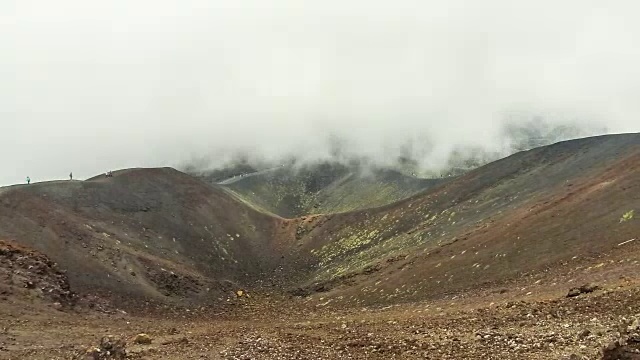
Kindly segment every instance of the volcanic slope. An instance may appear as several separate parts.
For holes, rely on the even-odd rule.
[[[357,166],[349,166],[336,163],[327,162],[301,166],[285,166],[237,177],[221,184],[237,197],[261,210],[286,218],[294,218],[310,214],[326,214],[358,210],[386,205],[411,196],[445,181],[445,179],[422,179],[405,175],[397,171],[389,169],[363,169]],[[205,181],[209,178],[204,176]]]
[[[4,188],[0,195],[0,238],[12,240],[44,253],[66,271],[71,289],[80,293],[94,292],[125,299],[152,299],[177,303],[214,301],[219,293],[244,288],[304,296],[322,293],[309,299],[330,298],[353,305],[386,304],[465,295],[466,291],[496,288],[520,279],[560,273],[583,261],[587,267],[601,255],[624,248],[625,254],[635,254],[639,240],[620,247],[616,245],[639,237],[640,223],[636,215],[640,210],[640,134],[625,134],[574,140],[515,154],[438,185],[402,201],[377,208],[325,215],[321,214],[285,219],[254,210],[219,186],[213,186],[172,169],[134,169],[115,172],[113,178],[98,177],[85,181],[61,181]]]
[[[147,299],[183,303],[191,300],[208,301],[223,291],[227,292],[238,288],[237,283],[250,284],[256,279],[265,278],[264,273],[272,270],[282,250],[277,242],[277,219],[251,209],[221,190],[209,186],[194,178],[169,168],[153,169],[134,169],[115,172],[112,178],[101,176],[85,181],[59,181],[15,186],[3,189],[0,195],[0,239],[11,239],[44,253],[66,271],[72,289],[77,292],[102,294],[117,299]]]
[[[287,225],[298,241],[286,258],[293,259],[288,271],[294,283],[305,284],[293,293],[306,296],[321,291],[317,298],[334,298],[335,302],[365,305],[411,301],[464,295],[469,290],[480,291],[527,279],[544,284],[542,279],[592,266],[607,268],[598,258],[622,251],[628,261],[637,260],[640,228],[640,141],[640,133],[577,139],[519,153],[487,165],[405,200],[379,208],[324,216],[307,216]]]
[[[64,181],[0,188],[0,359],[113,358],[113,345],[126,343],[128,358],[177,359],[193,358],[226,359],[379,359],[402,358],[459,359],[614,359],[635,357],[640,350],[638,305],[640,296],[640,134],[624,134],[573,140],[518,153],[437,185],[402,201],[367,210],[285,219],[255,210],[220,186],[214,186],[172,169],[130,169],[84,181]],[[76,304],[97,304],[96,297],[113,301],[92,311]],[[153,342],[138,344],[134,339],[141,333],[149,334]],[[592,281],[599,286],[579,286]],[[112,304],[127,312],[114,311]]]

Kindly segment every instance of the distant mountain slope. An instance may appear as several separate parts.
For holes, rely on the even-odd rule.
[[[413,300],[497,284],[529,274],[545,272],[577,259],[590,258],[616,250],[618,244],[640,236],[640,220],[623,220],[623,215],[640,212],[640,134],[625,134],[573,140],[522,152],[479,168],[449,182],[403,201],[379,208],[334,215],[309,217],[297,223],[294,230],[299,240],[289,257],[297,261],[290,273],[303,275],[295,280],[306,284],[299,293],[336,289],[334,296],[360,303],[375,303]],[[315,269],[309,273],[303,269]]]
[[[408,197],[444,181],[443,179],[421,179],[404,175],[396,171],[379,169],[371,170],[364,170],[335,163],[319,163],[298,168],[284,167],[266,170],[258,173],[234,178],[230,181],[220,183],[239,197],[265,211],[287,218],[292,218],[312,214],[345,212],[385,205]]]

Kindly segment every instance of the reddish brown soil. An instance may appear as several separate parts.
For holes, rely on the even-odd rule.
[[[193,308],[161,315],[132,316],[119,311],[112,314],[100,314],[79,310],[62,312],[32,304],[26,306],[1,308],[0,359],[62,359],[79,358],[105,336],[125,341],[128,358],[137,359],[333,359],[338,358],[371,359],[415,358],[434,359],[562,359],[573,354],[576,359],[601,359],[603,348],[624,337],[630,325],[639,319],[637,314],[640,301],[640,290],[637,283],[618,280],[593,293],[570,298],[540,292],[536,296],[505,298],[482,293],[472,299],[424,302],[382,308],[334,309],[311,307],[296,299],[266,298],[259,295],[228,306],[227,310],[215,314]],[[133,339],[139,333],[149,334],[153,342],[148,345],[134,344]]]

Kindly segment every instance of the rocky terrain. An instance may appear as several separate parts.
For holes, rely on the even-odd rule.
[[[277,170],[222,185],[170,169],[129,169],[83,181],[52,182],[2,188],[0,196],[0,302],[0,359],[330,359],[341,358],[364,359],[639,359],[640,249],[640,134],[624,134],[573,140],[518,153],[445,181],[424,181],[379,173],[374,178],[357,177],[347,168],[323,168],[324,178],[314,169],[287,178]],[[400,190],[383,192],[388,185]]]
[[[640,293],[636,283],[619,283],[612,287],[575,297],[542,297],[495,302],[489,297],[480,297],[468,302],[444,301],[406,304],[385,308],[339,309],[321,309],[308,307],[298,301],[281,299],[271,301],[258,297],[255,302],[232,306],[222,313],[214,314],[204,311],[183,309],[182,314],[170,311],[165,315],[134,316],[121,312],[108,315],[97,315],[83,311],[54,313],[43,310],[27,310],[20,316],[3,315],[2,358],[65,359],[297,359],[331,359],[338,358],[371,359],[408,358],[441,359],[636,359],[639,353],[637,340],[640,316],[636,311]],[[272,311],[284,306],[289,310],[274,318]]]
[[[55,308],[60,309],[72,307],[76,302],[76,296],[71,290],[65,274],[59,269],[57,265],[44,255],[16,244],[0,240],[0,300],[9,301],[14,298],[40,299],[52,302]]]

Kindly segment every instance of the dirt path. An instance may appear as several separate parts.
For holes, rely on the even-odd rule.
[[[255,172],[242,175],[234,176],[230,178],[218,182],[218,185],[228,185],[244,179],[250,177],[258,176],[272,172],[280,168],[281,167],[273,167],[275,168],[271,168]]]

